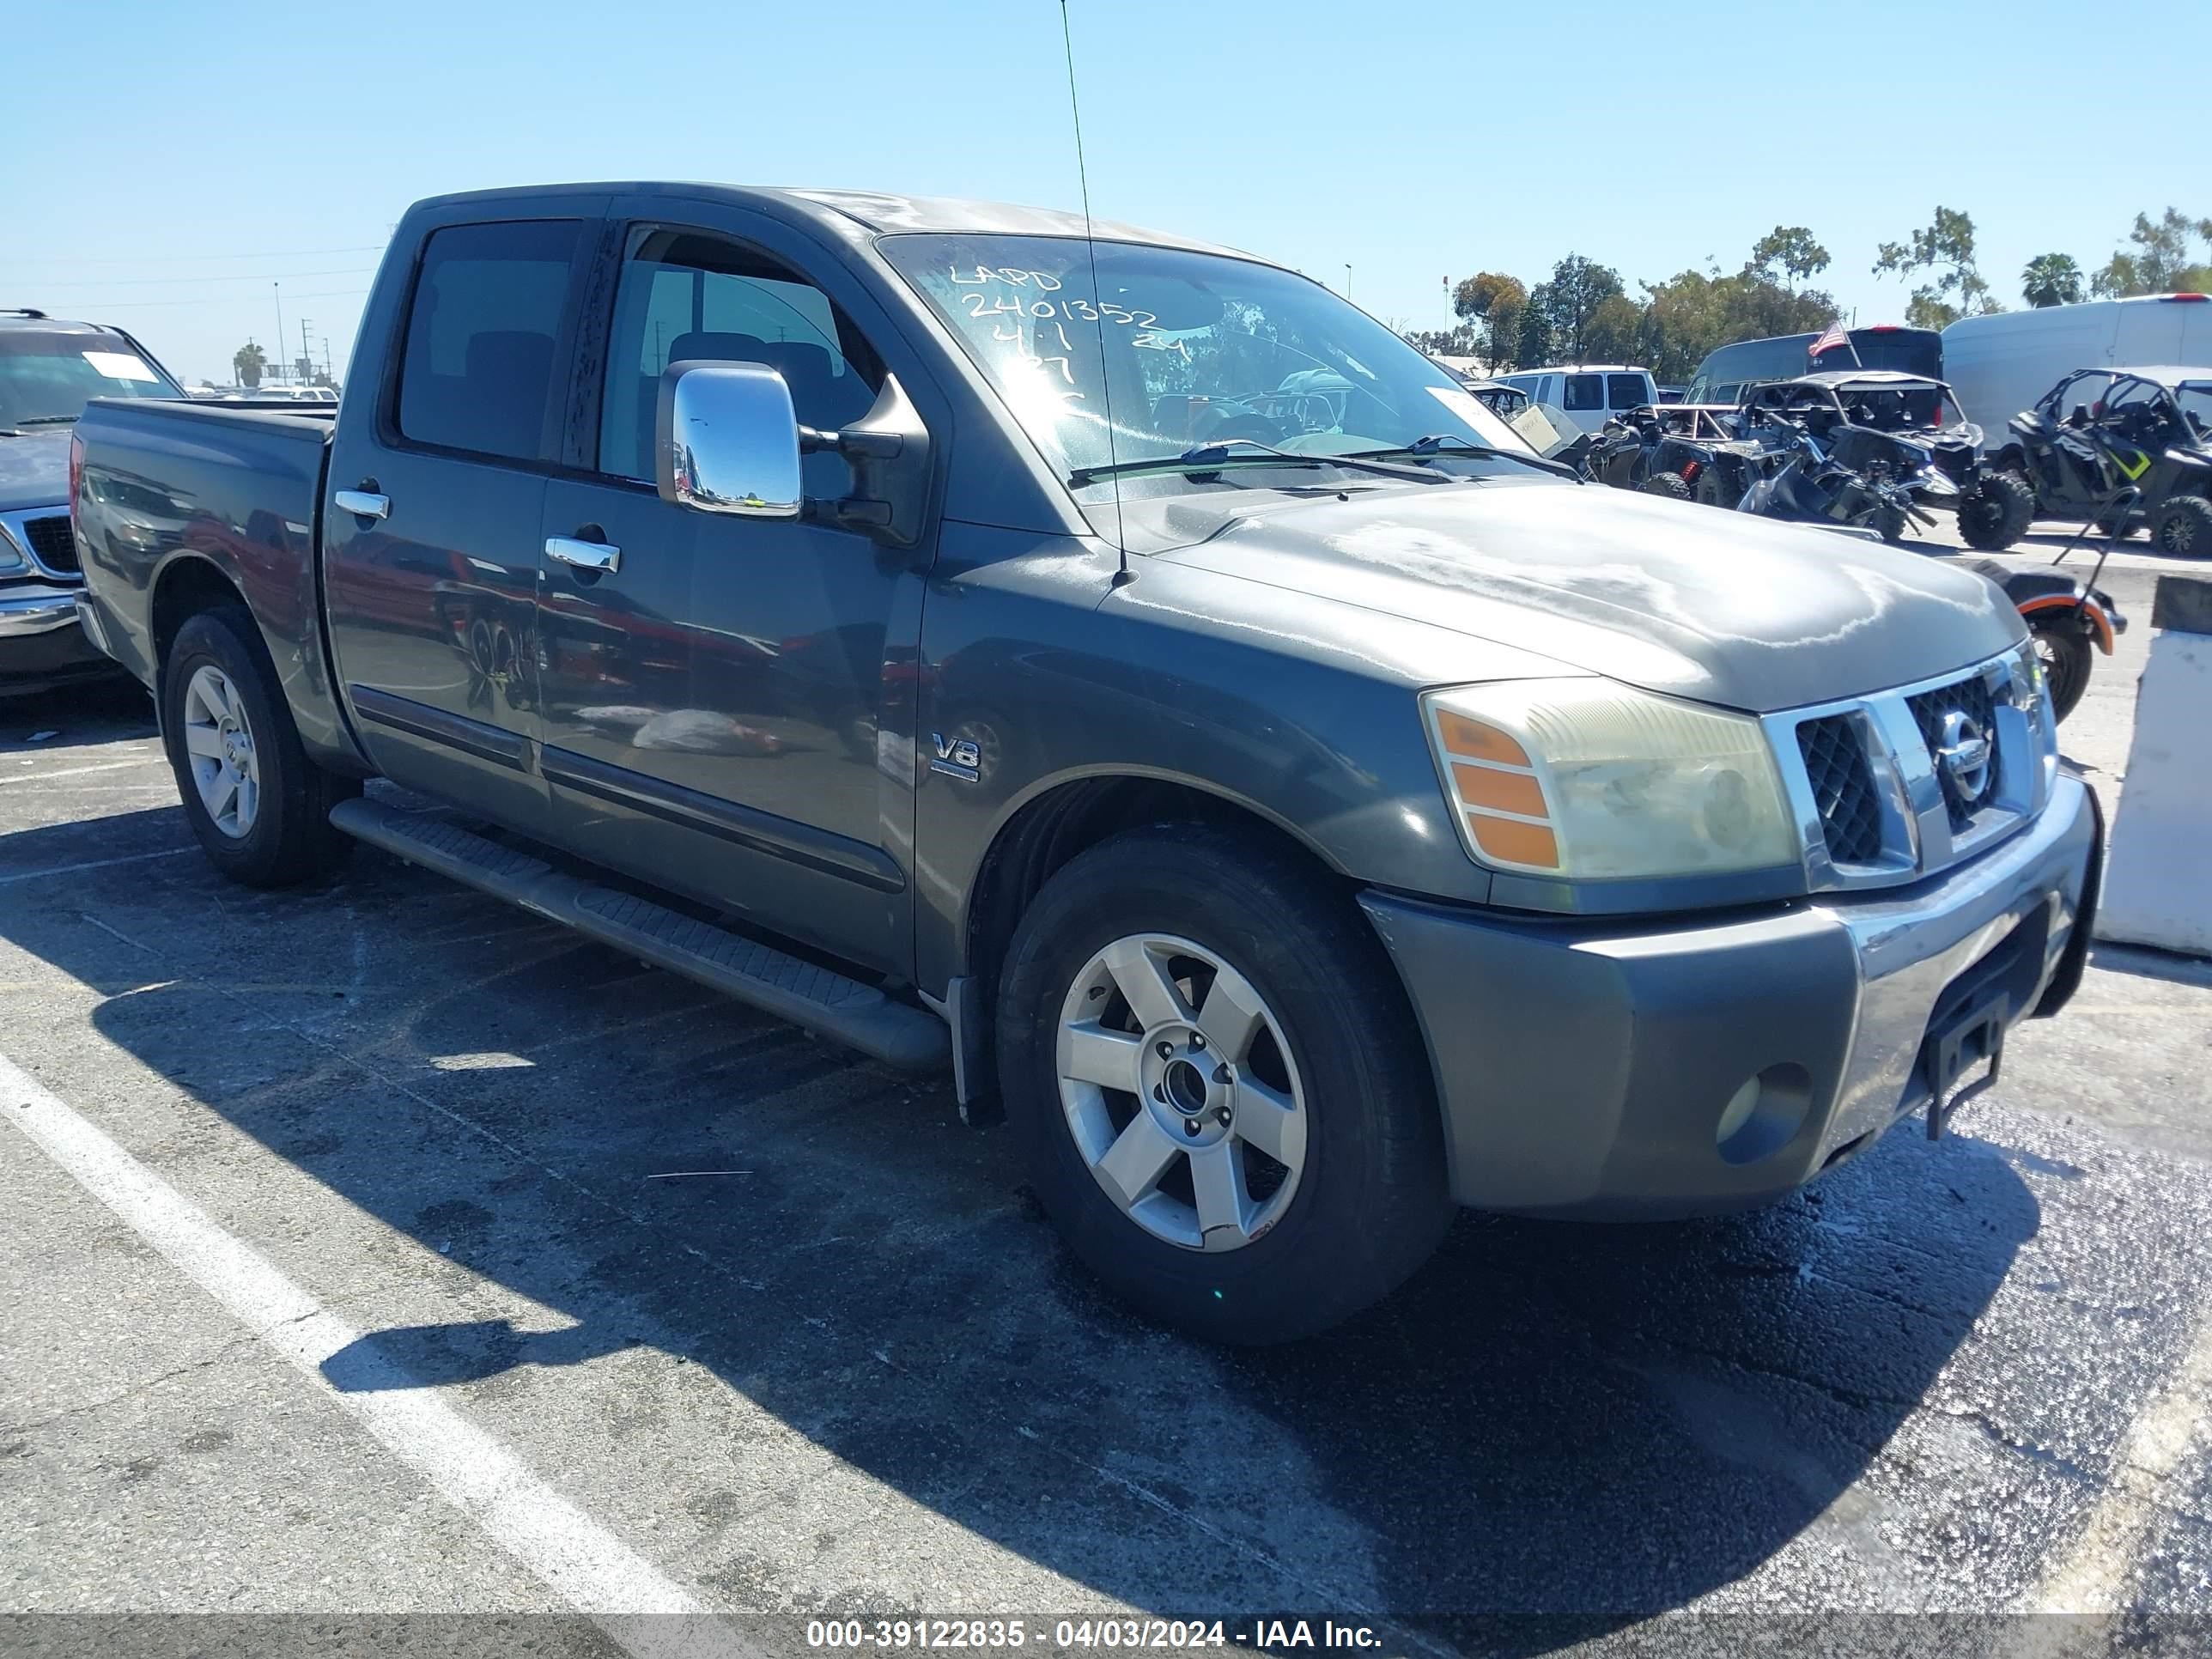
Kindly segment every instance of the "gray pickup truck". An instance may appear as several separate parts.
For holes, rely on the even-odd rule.
[[[410,211],[376,279],[336,418],[174,404],[93,404],[76,430],[74,510],[91,635],[155,691],[188,821],[224,873],[263,885],[318,878],[362,840],[907,1068],[950,1067],[963,1109],[1006,1113],[1042,1204],[1087,1266],[1149,1314],[1219,1340],[1262,1343],[1322,1330],[1392,1289],[1431,1252],[1458,1204],[1531,1214],[1647,1218],[1730,1210],[1787,1195],[1923,1108],[1933,1127],[1993,1068],[2012,1023],[2062,1006],[2080,977],[2102,835],[2092,793],[2057,762],[2051,704],[2017,615],[1982,577],[1881,546],[1580,484],[1537,458],[1445,372],[1320,284],[1249,256],[1050,211],[890,196],[636,184],[501,191],[429,200]],[[176,531],[149,546],[113,508],[123,483]]]

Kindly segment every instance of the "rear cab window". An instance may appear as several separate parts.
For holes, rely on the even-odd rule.
[[[577,220],[467,224],[439,229],[428,236],[409,310],[397,407],[398,433],[410,442],[500,459],[535,461],[543,456],[553,389],[567,383],[555,363],[582,224]]]

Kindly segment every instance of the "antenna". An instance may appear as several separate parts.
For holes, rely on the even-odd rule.
[[[1104,342],[1103,301],[1098,276],[1085,161],[1067,0],[1060,0],[1086,246],[1091,280],[1094,325],[1097,339],[1109,468],[1116,460],[1115,428],[1111,404],[1111,387]],[[1120,475],[1110,473],[1115,511],[1115,538],[1120,562],[1113,584],[1118,587],[1133,579],[1128,566],[1121,512]]]

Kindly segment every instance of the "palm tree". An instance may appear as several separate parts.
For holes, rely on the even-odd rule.
[[[267,359],[263,349],[250,339],[234,354],[233,364],[239,385],[248,387],[258,387]]]
[[[2023,296],[2031,307],[2040,307],[2081,302],[2083,297],[2082,276],[2075,260],[2065,253],[2051,252],[2038,256],[2027,262],[2021,273]]]

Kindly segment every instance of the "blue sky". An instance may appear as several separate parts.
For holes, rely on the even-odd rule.
[[[1729,268],[1776,222],[1808,223],[1835,257],[1824,281],[1867,322],[1899,315],[1904,287],[1869,275],[1879,240],[1903,238],[1939,201],[1974,216],[1986,274],[2011,303],[2024,260],[2051,248],[2101,264],[2141,207],[2212,216],[2201,80],[2212,55],[2212,4],[1800,3],[1348,5],[1313,0],[1072,0],[1095,212],[1255,250],[1340,286],[1379,317],[1426,326],[1449,320],[1441,283],[1487,267],[1537,281],[1569,250],[1613,264],[1634,287],[1715,257]],[[291,356],[305,316],[342,368],[380,246],[409,201],[445,190],[569,179],[670,178],[862,187],[1078,204],[1056,0],[575,4],[556,0],[325,5],[82,0],[10,16],[9,92],[12,158],[0,177],[0,302],[120,322],[185,376],[226,379],[234,347],[273,335],[279,281]]]

